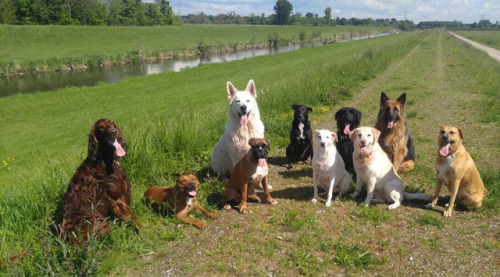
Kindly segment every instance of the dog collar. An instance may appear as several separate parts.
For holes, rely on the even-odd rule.
[[[449,152],[447,156],[450,156],[455,154],[458,150],[458,148],[454,150],[450,152]]]

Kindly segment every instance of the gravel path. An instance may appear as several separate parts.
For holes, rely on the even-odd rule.
[[[481,50],[486,52],[487,53],[492,57],[498,61],[500,62],[500,51],[483,45],[468,39],[467,39],[452,32],[448,32],[450,33],[456,37],[464,41]]]

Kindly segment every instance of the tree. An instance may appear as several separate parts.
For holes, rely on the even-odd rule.
[[[326,9],[325,7],[324,13],[325,11],[325,15],[324,17],[326,20],[326,24],[329,24],[329,22],[331,18],[331,14],[332,10],[331,7],[327,7]]]
[[[276,24],[281,25],[285,25],[289,24],[290,20],[290,17],[293,10],[293,7],[291,3],[287,0],[277,0],[277,1],[274,7],[275,12],[276,16]]]
[[[12,2],[13,1],[7,0],[0,0],[0,23],[8,24],[12,24],[16,23],[17,19],[16,18],[16,8]]]

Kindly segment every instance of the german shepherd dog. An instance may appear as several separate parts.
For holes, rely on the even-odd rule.
[[[401,94],[397,100],[392,100],[382,91],[380,99],[380,109],[377,118],[377,122],[375,126],[381,133],[378,141],[382,148],[387,154],[394,167],[397,172],[402,173],[414,169],[415,153],[414,147],[407,127],[405,116],[405,109],[406,93]]]

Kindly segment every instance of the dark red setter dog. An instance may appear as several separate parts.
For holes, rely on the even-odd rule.
[[[69,182],[67,190],[63,198],[62,211],[62,233],[65,238],[72,240],[78,240],[81,234],[82,240],[86,241],[89,233],[94,233],[100,236],[106,234],[110,231],[109,217],[114,217],[133,222],[136,229],[136,218],[130,209],[131,199],[131,185],[119,161],[119,157],[124,156],[126,143],[118,126],[112,121],[108,119],[100,119],[93,126],[89,134],[88,153],[87,157],[79,167]]]

